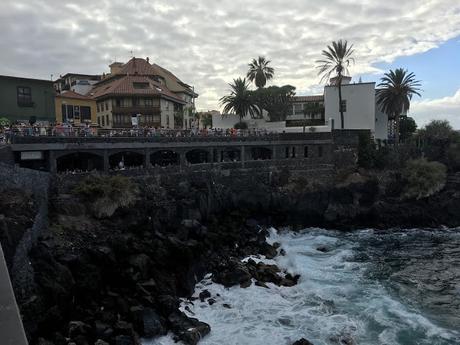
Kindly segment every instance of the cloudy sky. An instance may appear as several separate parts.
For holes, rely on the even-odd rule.
[[[433,118],[447,118],[460,129],[460,0],[325,0],[231,0],[170,1],[166,0],[79,0],[74,2],[61,0],[0,0],[0,45],[1,55],[0,74],[33,77],[48,79],[68,72],[83,73],[97,73],[108,72],[108,64],[115,60],[126,61],[132,56],[145,57],[169,69],[184,81],[194,86],[200,96],[197,101],[198,109],[218,109],[218,99],[226,93],[233,78],[245,75],[248,64],[252,58],[263,55],[271,60],[276,74],[274,84],[291,84],[297,88],[297,94],[313,94],[322,92],[320,78],[316,75],[315,62],[320,56],[321,50],[333,40],[343,38],[354,44],[356,64],[350,71],[355,80],[378,81],[382,73],[389,68],[404,67],[416,73],[423,82],[424,96],[413,103],[412,114],[420,125]]]

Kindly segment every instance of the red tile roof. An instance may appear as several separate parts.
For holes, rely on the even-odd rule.
[[[100,98],[105,96],[116,95],[153,96],[160,96],[171,99],[179,103],[186,103],[174,93],[169,90],[165,85],[162,85],[151,77],[140,75],[120,75],[111,80],[101,84],[97,84],[90,92],[91,97],[96,98]],[[133,83],[144,83],[149,85],[145,88],[135,88]]]
[[[91,100],[91,98],[87,96],[79,94],[73,91],[69,90],[70,91],[66,91],[60,94],[57,94],[56,97],[65,98],[77,99],[86,100]]]
[[[324,101],[324,96],[322,95],[315,95],[311,96],[296,96],[292,97],[292,102],[320,102]]]

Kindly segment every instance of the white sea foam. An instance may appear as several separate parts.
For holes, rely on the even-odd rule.
[[[340,236],[334,232],[311,228],[303,233],[284,232],[280,233],[271,228],[268,242],[279,242],[287,255],[277,257],[273,260],[256,259],[275,264],[291,273],[302,274],[298,284],[293,287],[279,287],[268,283],[269,289],[253,285],[245,289],[238,287],[225,288],[221,285],[212,283],[209,276],[196,286],[196,297],[204,289],[208,290],[216,301],[213,305],[197,300],[192,303],[184,300],[180,308],[188,315],[210,324],[212,330],[210,334],[200,341],[200,345],[241,345],[245,344],[258,345],[278,345],[291,344],[303,336],[315,345],[346,344],[375,345],[448,345],[459,344],[460,334],[437,326],[412,307],[405,305],[390,294],[380,283],[366,278],[364,274],[368,264],[349,260],[354,254],[355,243],[352,237]],[[153,340],[145,340],[144,345],[174,345],[171,335]],[[326,248],[326,252],[318,251],[319,246]],[[232,308],[227,308],[222,305],[227,303]],[[185,310],[186,305],[190,311]]]

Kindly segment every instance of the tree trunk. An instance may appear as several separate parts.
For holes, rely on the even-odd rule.
[[[399,129],[400,127],[400,116],[397,114],[395,114],[395,145],[399,145],[400,137]]]
[[[339,77],[338,82],[339,100],[339,107],[341,122],[341,129],[344,129],[344,117],[342,103],[342,98],[341,81],[342,83],[341,77]]]

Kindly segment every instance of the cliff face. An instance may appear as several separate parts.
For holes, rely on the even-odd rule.
[[[140,336],[155,336],[171,330],[186,343],[193,344],[210,330],[207,325],[187,317],[178,311],[179,296],[191,296],[195,284],[207,272],[228,272],[227,276],[216,275],[222,282],[241,283],[247,281],[249,269],[236,265],[234,259],[253,254],[275,255],[274,248],[265,243],[265,234],[258,225],[317,226],[348,229],[360,227],[403,227],[458,226],[460,222],[460,193],[457,185],[448,185],[443,191],[423,200],[405,200],[400,197],[401,181],[391,174],[354,173],[341,178],[329,169],[291,172],[281,169],[256,171],[220,171],[197,174],[178,174],[163,176],[143,176],[118,181],[106,195],[91,194],[95,189],[77,192],[70,176],[53,182],[54,192],[50,198],[50,229],[31,250],[29,255],[35,274],[36,287],[33,295],[19,305],[32,343],[48,344],[44,339],[58,345],[67,343],[69,338],[77,344],[94,344],[98,339],[111,344],[135,344]],[[106,212],[100,212],[95,207],[102,199]],[[104,176],[95,178],[110,179]]]

